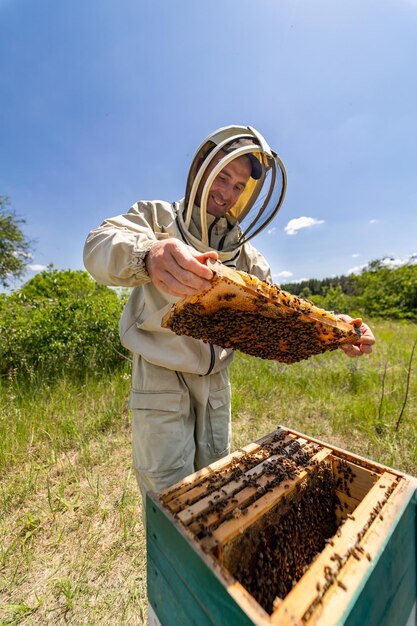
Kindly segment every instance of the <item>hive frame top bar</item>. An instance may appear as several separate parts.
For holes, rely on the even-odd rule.
[[[348,459],[353,461],[360,466],[373,471],[377,470],[378,472],[387,471],[415,482],[417,489],[417,478],[412,477],[398,470],[371,460],[331,444],[331,445],[318,438],[307,435],[293,429],[288,428],[282,425],[278,425],[276,430],[249,444],[238,449],[234,452],[227,456],[201,470],[199,470],[160,493],[158,497],[167,502],[174,498],[176,494],[184,493],[190,485],[195,485],[195,483],[214,474],[229,464],[231,459],[255,452],[258,448],[271,440],[276,434],[283,433],[293,437],[295,441],[298,437],[301,441],[313,443],[326,448],[330,448],[333,454],[342,459]]]
[[[300,432],[278,424],[277,431],[284,430],[296,437],[302,437],[308,439],[308,441],[313,442],[319,445],[329,447],[331,448],[334,454],[343,459],[348,459],[354,461],[360,466],[372,470],[377,470],[390,472],[397,476],[400,476],[406,478],[411,481],[415,481],[415,485],[417,490],[417,478],[400,471],[361,456],[334,445],[325,442],[321,439],[300,433]]]

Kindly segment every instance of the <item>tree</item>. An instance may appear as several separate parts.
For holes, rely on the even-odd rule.
[[[11,278],[20,278],[24,274],[25,268],[31,257],[31,247],[20,226],[26,221],[17,217],[14,211],[9,208],[10,204],[8,197],[0,195],[0,284],[4,287],[8,287]]]

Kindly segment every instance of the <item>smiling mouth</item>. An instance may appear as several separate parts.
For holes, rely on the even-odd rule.
[[[222,209],[226,207],[227,205],[227,203],[223,201],[216,199],[213,195],[211,198],[214,204],[218,207]]]

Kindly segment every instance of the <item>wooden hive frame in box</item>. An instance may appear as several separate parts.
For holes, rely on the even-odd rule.
[[[149,600],[162,625],[272,625],[281,626],[306,624],[363,626],[404,625],[414,623],[417,582],[417,542],[416,538],[417,480],[398,472],[288,429],[280,428],[275,432],[194,474],[161,494],[148,494],[147,511],[148,587]]]

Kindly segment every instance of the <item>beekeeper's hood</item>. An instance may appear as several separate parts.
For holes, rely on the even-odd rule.
[[[219,254],[220,260],[226,261],[235,256],[238,248],[265,228],[278,212],[284,199],[286,187],[286,172],[283,164],[275,152],[273,152],[261,134],[249,126],[227,126],[216,131],[206,138],[196,152],[189,171],[184,202],[179,205],[178,217],[179,225],[187,241],[202,253],[212,249],[209,242],[206,206],[210,188],[221,169],[235,159],[244,155],[248,155],[251,165],[251,175],[243,192],[236,203],[226,214],[227,220],[231,226],[235,224],[239,226],[238,241],[234,240],[233,244],[227,244],[227,236],[216,250]],[[199,210],[198,222],[201,233],[200,237],[195,235],[195,228],[192,234],[190,224]],[[204,175],[209,170],[210,172],[201,192],[200,207],[196,205],[197,192]],[[218,159],[220,153],[220,158],[213,168],[213,160]]]

